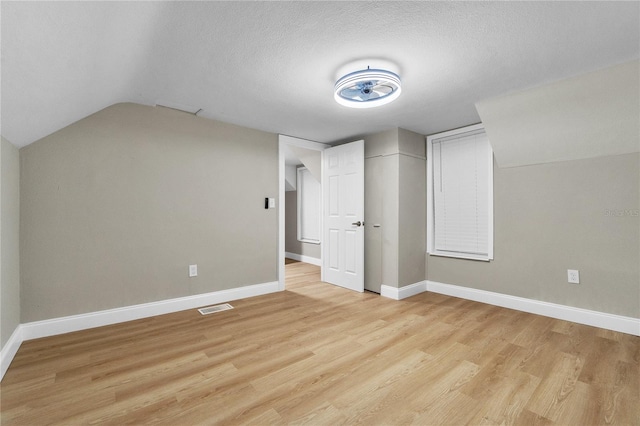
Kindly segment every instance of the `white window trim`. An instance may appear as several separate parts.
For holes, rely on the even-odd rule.
[[[460,253],[443,252],[435,249],[435,243],[434,232],[435,228],[433,182],[433,166],[432,162],[433,154],[433,141],[449,137],[485,129],[482,123],[465,127],[428,136],[426,145],[427,151],[427,233],[426,237],[427,245],[427,253],[430,255],[474,260],[489,261],[494,259],[494,252],[493,248],[494,244],[493,203],[493,152],[491,149],[487,160],[489,163],[489,176],[490,184],[488,188],[488,195],[490,199],[489,205],[488,242],[488,255],[479,255]]]
[[[301,182],[301,173],[309,170],[305,167],[298,167],[296,171],[297,179],[296,189],[297,195],[297,237],[298,241],[306,243],[315,244],[320,244],[321,242],[320,238],[322,233],[321,222],[321,200],[319,199],[318,207],[319,213],[318,228],[318,239],[303,238],[302,233],[302,225],[301,216],[303,215],[302,202],[302,193],[304,186]],[[321,198],[321,189],[319,185],[319,194],[320,198]]]

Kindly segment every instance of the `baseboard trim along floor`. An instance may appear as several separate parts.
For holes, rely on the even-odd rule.
[[[285,258],[287,258],[298,261],[307,263],[318,266],[321,266],[321,259],[304,255],[297,254],[295,253],[285,252]]]
[[[414,284],[398,288],[382,285],[381,295],[396,300],[401,300],[423,292],[428,291],[475,301],[563,320],[620,332],[640,336],[640,319],[595,311],[519,297],[454,285],[425,280]]]
[[[140,319],[215,304],[267,294],[279,291],[278,282],[276,281],[201,294],[171,299],[82,314],[20,324],[0,352],[0,380],[1,380],[23,341],[98,327]]]

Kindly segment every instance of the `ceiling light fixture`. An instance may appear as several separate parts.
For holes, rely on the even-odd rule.
[[[334,90],[334,98],[340,104],[348,107],[357,108],[368,108],[375,107],[387,104],[398,98],[401,93],[401,81],[399,76],[393,72],[382,69],[370,69],[368,66],[367,69],[356,71],[345,75],[336,82]]]

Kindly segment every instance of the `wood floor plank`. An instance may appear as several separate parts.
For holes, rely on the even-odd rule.
[[[505,376],[492,377],[488,382],[482,382],[483,390],[476,388],[476,392],[473,396],[475,400],[480,402],[480,409],[471,421],[470,424],[514,424],[525,408],[533,393],[541,380],[526,373],[520,372]],[[462,392],[469,395],[469,392]]]
[[[560,352],[558,352],[555,357],[548,360],[548,373],[537,388],[527,407],[530,411],[555,421],[559,419],[561,413],[570,407],[572,402],[580,399],[580,397],[574,394],[577,385],[579,391],[583,389],[578,382],[578,378],[583,365],[583,360],[575,356]]]
[[[191,310],[24,342],[0,385],[0,421],[1,425],[152,424],[175,425],[217,424],[232,425],[409,425],[473,424],[570,425],[640,424],[640,337],[623,334],[438,294],[424,293],[397,302],[371,293],[356,293],[319,281],[319,267],[296,261],[287,264],[287,291],[231,302],[235,309],[205,316]]]

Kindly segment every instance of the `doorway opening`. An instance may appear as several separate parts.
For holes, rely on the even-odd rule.
[[[278,275],[279,289],[284,291],[286,278],[285,259],[290,258],[308,263],[320,268],[322,258],[321,241],[315,242],[305,234],[300,237],[298,223],[287,220],[287,213],[297,215],[298,196],[297,191],[297,167],[303,167],[308,170],[312,180],[316,179],[321,189],[322,153],[329,145],[288,136],[279,135],[279,204],[278,208],[279,228],[278,259]],[[320,199],[318,208],[320,216],[322,204]],[[290,252],[286,250],[289,245]]]
[[[310,242],[320,245],[313,258],[320,264],[321,281],[359,292],[364,292],[364,141],[360,140],[335,146],[280,135],[279,144],[279,192],[278,215],[279,230],[278,247],[278,290],[285,290],[285,260],[287,247],[286,224],[286,186],[291,183],[287,181],[287,153],[292,153],[293,160],[290,165],[295,166],[296,158],[311,172],[315,170],[315,178],[320,184],[315,194],[321,194],[316,206],[321,213],[319,220],[320,232],[307,233],[304,239],[299,226],[296,238],[303,243]],[[301,185],[300,174],[296,173],[297,185]],[[300,256],[299,260],[306,260]]]

